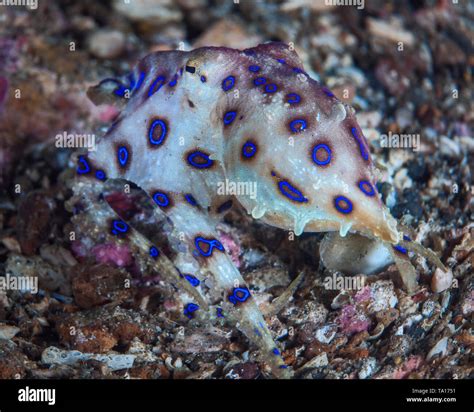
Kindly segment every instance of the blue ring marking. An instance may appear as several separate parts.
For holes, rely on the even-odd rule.
[[[152,145],[156,145],[158,146],[162,144],[167,134],[167,126],[165,122],[163,120],[159,119],[155,119],[152,123],[149,130],[149,140]],[[153,136],[154,132],[154,131],[157,126],[160,126],[161,130],[161,132],[160,136],[158,140],[155,140]]]
[[[193,275],[189,274],[185,274],[187,275],[184,275],[185,279],[194,287],[197,287],[200,283],[199,279],[198,279]]]
[[[106,179],[106,175],[104,171],[102,170],[96,170],[95,175],[98,180],[104,180]]]
[[[367,161],[369,158],[369,156],[364,146],[363,142],[358,133],[357,129],[355,127],[351,127],[351,132],[354,138],[357,142],[359,146],[360,152],[363,159]]]
[[[80,155],[78,158],[78,166],[76,170],[77,174],[86,174],[90,172],[91,170],[89,164],[84,156]],[[84,168],[82,170],[81,166],[81,164]]]
[[[249,66],[248,70],[254,73],[258,73],[260,70],[260,66],[256,65],[253,65]]]
[[[287,102],[290,104],[295,104],[300,102],[301,98],[297,93],[290,93],[286,96],[287,98]]]
[[[308,200],[299,190],[292,186],[289,182],[285,181],[281,181],[277,184],[282,194],[292,200],[303,203],[308,201]]]
[[[410,237],[404,234],[403,236],[403,240],[411,242],[412,241]]]
[[[282,369],[286,369],[289,367],[286,365],[280,365],[279,368]]]
[[[157,192],[153,194],[153,199],[157,205],[161,207],[165,207],[169,206],[170,202],[169,198],[165,193],[161,192]]]
[[[157,77],[151,85],[148,92],[148,97],[152,96],[155,93],[161,89],[161,88],[164,84],[166,80],[166,77],[161,75]],[[158,87],[157,85],[158,83]]]
[[[267,81],[265,77],[259,77],[254,80],[254,84],[257,86],[259,86],[266,83],[266,81]]]
[[[216,309],[216,313],[217,317],[224,318],[223,312],[222,308],[218,307]]]
[[[264,89],[266,93],[275,93],[278,89],[277,85],[273,83],[272,83],[265,85]]]
[[[185,307],[184,309],[184,313],[189,319],[193,318],[193,315],[191,315],[199,309],[199,306],[196,304],[192,303],[188,303]]]
[[[176,86],[178,78],[178,76],[176,73],[173,78],[169,83],[169,86],[172,87]]]
[[[117,88],[113,90],[113,93],[119,96],[119,97],[123,97],[124,94],[127,89],[122,83],[117,80],[113,78],[109,78],[102,80],[100,83],[100,85],[102,85],[106,83],[112,83],[118,86],[117,87]]]
[[[394,247],[393,245],[393,249],[394,249],[399,252],[403,254],[407,254],[407,249],[399,245],[395,245]]]
[[[149,252],[149,253],[151,257],[156,259],[159,255],[160,254],[159,250],[155,246],[151,246]]]
[[[201,169],[210,168],[214,163],[214,161],[205,153],[199,151],[195,151],[195,152],[190,153],[187,158],[189,164],[190,164],[194,167]],[[196,162],[194,158],[198,157],[204,160],[206,162]]]
[[[195,246],[198,251],[202,256],[207,257],[211,256],[215,248],[223,252],[225,252],[224,246],[216,239],[206,239],[202,237],[198,236],[199,237],[196,237],[194,242]],[[207,251],[205,251],[201,248],[200,243],[204,243],[209,246]]]
[[[261,337],[262,336],[260,330],[259,332],[258,328],[254,328],[254,331],[257,336]]]
[[[361,191],[365,194],[370,197],[373,197],[375,194],[375,190],[371,183],[370,182],[365,180],[361,180],[359,183],[359,187]]]
[[[113,220],[112,225],[112,231],[111,229],[112,234],[117,235],[123,234],[128,232],[129,228],[129,226],[122,220]]]
[[[277,349],[279,348],[274,348],[272,351],[273,354],[275,355],[279,355],[281,354],[279,350]]]
[[[286,64],[286,63],[285,59],[282,59],[280,58],[275,60],[279,61],[278,62],[282,64]]]
[[[303,73],[305,72],[301,69],[297,67],[293,67],[293,69],[292,69],[295,73],[300,74],[298,73]]]
[[[327,144],[321,143],[322,144],[317,144],[313,149],[312,154],[312,158],[315,163],[320,166],[324,166],[330,163],[331,159],[331,150]],[[326,160],[322,160],[322,161],[318,159],[317,155],[319,150],[323,150],[326,152],[327,156]]]
[[[227,77],[222,81],[222,89],[227,92],[233,88],[235,84],[235,77],[231,75]]]
[[[307,122],[303,119],[296,119],[292,121],[291,120],[290,127],[291,131],[295,133],[298,133],[306,129],[307,125]]]
[[[120,97],[122,97],[124,96],[127,89],[125,86],[121,85],[120,87],[114,90],[114,94],[115,94]]]
[[[228,299],[231,303],[235,305],[246,301],[250,298],[250,291],[245,287],[236,287],[228,297]]]
[[[205,83],[207,81],[206,76],[202,75],[201,75],[200,79],[202,83]]]
[[[190,194],[185,194],[184,196],[186,201],[191,205],[194,206],[198,206],[198,204],[194,197]]]
[[[136,91],[140,88],[143,83],[146,74],[145,72],[141,72],[140,75],[138,82],[134,85],[133,90]]]
[[[255,51],[251,49],[245,49],[243,52],[244,54],[248,56],[252,56],[255,55]]]
[[[234,111],[229,111],[225,113],[223,120],[225,125],[229,125],[230,124],[234,121],[236,116],[236,112]]]
[[[129,88],[132,92],[135,86],[135,78],[133,72],[128,75],[129,83]]]
[[[330,97],[334,97],[335,96],[331,90],[326,87],[322,87],[323,92],[328,96]]]
[[[336,196],[334,203],[337,210],[342,213],[347,214],[351,213],[353,209],[352,203],[347,197],[343,196],[338,196],[337,198]],[[344,207],[339,204],[342,202],[346,203]]]
[[[249,141],[248,141],[243,145],[242,150],[242,155],[247,158],[251,158],[256,154],[257,148],[255,144]]]
[[[120,165],[121,167],[125,167],[128,161],[129,157],[129,153],[127,147],[123,146],[118,147],[117,156]]]

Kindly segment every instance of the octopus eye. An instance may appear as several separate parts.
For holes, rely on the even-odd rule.
[[[344,214],[348,214],[352,212],[353,208],[352,203],[347,197],[343,196],[339,196],[335,198],[334,203],[336,209],[340,212]]]
[[[233,205],[233,201],[232,200],[228,200],[220,205],[217,209],[217,213],[222,213],[230,209],[231,209],[232,205]]]

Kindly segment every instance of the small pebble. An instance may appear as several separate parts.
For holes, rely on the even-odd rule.
[[[431,280],[431,287],[434,292],[438,293],[442,292],[451,287],[453,280],[453,276],[452,272],[448,269],[448,271],[444,272],[439,268],[437,268],[434,273]]]
[[[105,30],[100,30],[93,33],[89,39],[89,50],[95,57],[103,59],[111,59],[116,58],[120,56],[124,50],[125,44],[125,37],[123,33],[115,30],[107,30],[103,29]]]

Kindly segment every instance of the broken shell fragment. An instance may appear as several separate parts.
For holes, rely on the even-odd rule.
[[[370,275],[379,272],[393,262],[390,253],[381,241],[375,240],[356,234],[349,234],[343,238],[336,232],[331,232],[326,235],[320,245],[320,254],[322,262],[327,269],[339,271],[349,275],[364,274]]]

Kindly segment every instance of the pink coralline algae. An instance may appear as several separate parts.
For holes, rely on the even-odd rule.
[[[133,263],[133,259],[128,245],[120,245],[111,243],[94,246],[91,251],[94,256],[99,263],[111,264],[120,267],[128,267]]]
[[[0,114],[2,111],[4,102],[6,101],[8,89],[8,81],[4,76],[0,76]]]
[[[337,319],[337,321],[343,333],[350,335],[351,334],[360,332],[365,331],[369,328],[371,324],[371,320],[362,312],[358,311],[355,305],[347,305],[342,309],[341,313]]]
[[[240,268],[241,263],[240,262],[239,257],[241,253],[241,248],[231,236],[225,233],[222,233],[220,238],[223,245],[225,249],[229,254],[233,263],[234,263],[237,268]]]
[[[403,379],[407,377],[411,372],[415,371],[421,366],[423,362],[423,358],[420,356],[410,356],[404,363],[401,367],[396,369],[393,374],[393,379]]]
[[[133,258],[129,246],[120,244],[108,243],[96,245],[90,249],[82,242],[76,241],[72,242],[71,249],[75,257],[80,261],[84,260],[87,256],[93,256],[97,263],[109,264],[118,267],[131,267],[133,263]]]
[[[23,36],[16,40],[10,38],[6,38],[0,39],[0,62],[2,62],[1,70],[5,72],[11,73],[15,72],[18,68],[18,63],[21,50],[26,42],[26,37]]]
[[[371,292],[371,288],[368,286],[366,286],[360,290],[355,294],[354,299],[356,303],[358,303],[370,301],[372,296]]]
[[[124,217],[129,218],[139,211],[137,205],[135,196],[129,196],[123,193],[115,192],[105,197],[106,200],[115,211],[121,215],[126,216]]]

